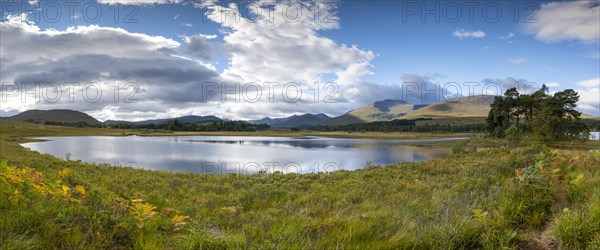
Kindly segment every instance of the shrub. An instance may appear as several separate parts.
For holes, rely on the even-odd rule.
[[[461,140],[454,142],[452,145],[452,150],[453,154],[463,154],[467,152],[467,148],[468,142],[467,140]]]
[[[518,128],[515,125],[511,125],[505,132],[505,136],[508,142],[508,146],[511,147],[516,147],[519,145],[521,138],[521,136]]]
[[[600,195],[597,193],[587,207],[574,211],[569,209],[565,209],[558,215],[554,231],[555,236],[558,238],[561,248],[570,249],[598,249],[600,241]]]

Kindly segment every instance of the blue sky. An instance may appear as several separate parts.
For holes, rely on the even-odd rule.
[[[437,84],[478,82],[476,93],[481,94],[483,84],[494,82],[503,87],[516,83],[549,83],[552,92],[572,87],[581,93],[580,110],[593,115],[600,116],[600,51],[599,47],[600,9],[598,1],[557,2],[519,1],[486,1],[471,6],[468,2],[368,1],[351,1],[304,3],[284,1],[246,2],[217,1],[213,3],[177,0],[115,1],[110,0],[71,2],[74,7],[70,10],[63,1],[3,1],[1,5],[5,35],[13,31],[8,22],[16,22],[14,16],[22,17],[20,21],[39,28],[31,37],[37,35],[44,37],[76,36],[94,49],[79,48],[75,45],[65,48],[74,50],[68,53],[43,50],[44,56],[31,56],[31,61],[10,59],[10,40],[2,47],[4,74],[13,62],[33,64],[40,58],[49,58],[55,64],[41,65],[33,70],[40,73],[34,77],[16,73],[6,74],[2,81],[16,83],[18,79],[40,79],[40,75],[56,73],[56,63],[68,63],[66,59],[101,54],[108,60],[122,59],[147,62],[147,66],[135,68],[130,65],[103,69],[104,74],[88,81],[133,81],[141,84],[139,95],[141,102],[136,104],[124,103],[16,103],[4,102],[1,111],[7,114],[34,107],[65,107],[87,111],[103,119],[158,117],[171,114],[203,114],[211,112],[232,118],[255,118],[263,116],[279,116],[306,112],[336,115],[366,103],[387,98],[403,99],[402,91],[403,83],[410,82]],[[202,74],[193,71],[192,77],[207,76],[225,81],[252,82],[300,82],[303,90],[309,92],[312,81],[337,82],[336,103],[306,103],[307,93],[300,102],[279,102],[237,103],[225,101],[201,102],[192,97],[171,98],[177,95],[204,88],[192,80],[182,79],[180,85],[168,81],[168,74],[160,75],[161,82],[142,76],[135,78],[135,71],[174,72],[169,67],[160,68],[162,59],[186,69],[176,76],[182,76],[194,70],[194,65],[200,65]],[[116,30],[100,30],[94,39],[84,31],[66,32],[69,27],[97,27],[122,28],[123,39],[138,39],[148,47],[150,55],[168,50],[171,57],[185,58],[185,62],[173,62],[168,58],[113,52],[106,40]],[[268,11],[272,9],[275,22],[252,23],[244,20],[249,16],[246,11],[240,11],[241,21],[232,23],[233,13],[238,13],[232,6],[249,6]],[[65,79],[51,79],[55,81],[86,81],[85,77],[71,77],[77,72],[65,72]],[[147,42],[157,42],[157,38],[169,40],[167,48],[158,48]],[[43,32],[49,29],[64,33],[53,36]],[[295,19],[298,8],[303,10],[302,18]],[[314,12],[318,10],[320,20],[315,22]],[[209,10],[217,10],[216,14],[208,15]],[[103,13],[100,17],[95,16],[98,9]],[[164,85],[177,89],[163,90]],[[133,41],[126,46],[136,46]],[[37,46],[49,46],[40,42]],[[461,94],[469,94],[465,88]]]

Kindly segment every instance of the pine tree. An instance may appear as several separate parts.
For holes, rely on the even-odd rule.
[[[498,138],[502,138],[507,134],[515,135],[515,131],[505,131],[512,125],[520,131],[535,133],[544,140],[552,139],[557,140],[579,138],[587,138],[589,130],[586,124],[580,119],[581,113],[575,110],[579,98],[578,93],[571,89],[569,89],[556,93],[552,96],[548,94],[548,89],[544,84],[542,88],[530,94],[519,94],[516,88],[509,89],[505,92],[503,97],[496,97],[491,105],[487,120],[487,129],[488,133]],[[521,126],[521,116],[525,115],[525,125]]]

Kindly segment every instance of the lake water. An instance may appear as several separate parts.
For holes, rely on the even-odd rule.
[[[26,148],[64,158],[68,155],[70,159],[96,163],[108,163],[116,165],[156,170],[163,170],[177,172],[196,172],[221,174],[230,173],[249,174],[259,170],[303,173],[342,170],[363,169],[369,161],[372,165],[383,165],[401,162],[419,162],[442,157],[451,153],[451,149],[447,147],[434,147],[425,145],[414,145],[414,142],[431,142],[466,139],[464,138],[449,138],[425,140],[389,140],[349,139],[318,137],[291,138],[287,137],[249,137],[227,136],[170,136],[148,137],[133,136],[121,137],[99,136],[88,136],[84,137],[49,137],[39,138],[47,141],[26,143],[22,144]]]
[[[590,139],[593,140],[600,140],[600,132],[590,132]]]

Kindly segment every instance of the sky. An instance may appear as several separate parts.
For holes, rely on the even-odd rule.
[[[264,117],[282,117],[294,114],[319,113],[336,116],[366,104],[385,99],[398,99],[417,104],[426,104],[473,94],[500,94],[513,86],[526,93],[546,84],[552,92],[573,88],[580,93],[579,111],[600,117],[600,1],[490,1],[476,2],[454,1],[217,1],[161,0],[14,1],[2,0],[0,30],[0,116],[8,116],[30,109],[72,109],[85,112],[100,120],[138,120],[193,115],[214,115],[229,119],[258,119]]]

